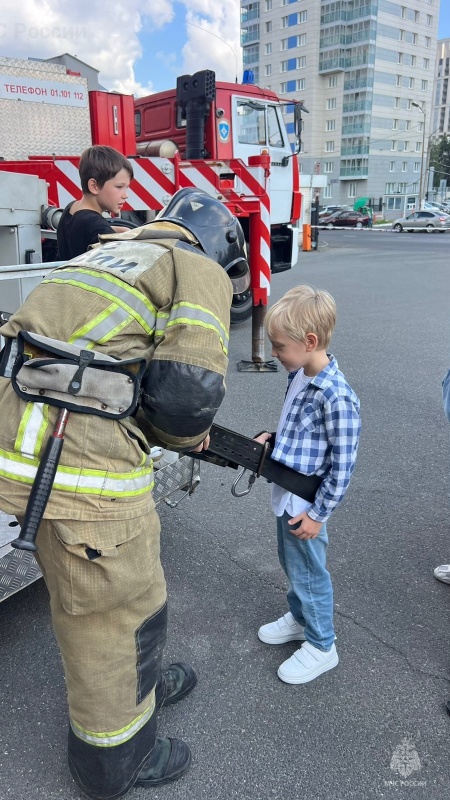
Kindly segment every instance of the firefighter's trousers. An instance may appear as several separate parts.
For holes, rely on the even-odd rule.
[[[133,784],[142,764],[154,747],[156,730],[155,686],[161,679],[161,663],[166,634],[166,586],[160,559],[159,520],[155,509],[150,507],[146,515],[131,520],[79,521],[43,520],[37,536],[38,558],[50,595],[53,626],[62,656],[67,686],[70,718],[68,753],[70,770],[78,785],[89,797],[112,800],[125,794]]]

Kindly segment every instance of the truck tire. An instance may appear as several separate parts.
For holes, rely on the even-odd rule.
[[[233,295],[230,317],[231,324],[238,324],[250,318],[252,314],[253,301],[250,287],[248,290],[240,294]]]

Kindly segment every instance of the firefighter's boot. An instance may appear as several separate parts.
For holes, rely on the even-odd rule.
[[[142,767],[135,782],[134,786],[141,786],[149,788],[159,786],[178,779],[188,770],[191,763],[191,753],[188,745],[179,739],[173,738],[163,738],[157,737],[156,742],[151,754]]]
[[[197,677],[193,669],[188,665],[181,662],[171,664],[162,671],[160,679],[156,686],[156,712],[163,706],[173,705],[185,697],[193,690],[197,683]]]

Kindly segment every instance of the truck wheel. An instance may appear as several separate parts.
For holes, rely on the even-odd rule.
[[[251,290],[250,288],[240,294],[233,295],[230,317],[231,324],[238,324],[250,318],[252,314],[252,309],[253,303]]]

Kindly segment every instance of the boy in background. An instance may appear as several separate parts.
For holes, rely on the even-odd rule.
[[[113,232],[123,232],[129,229],[121,226],[113,226],[102,216],[103,212],[119,214],[128,196],[127,192],[133,176],[132,164],[121,153],[110,147],[97,145],[87,148],[82,154],[79,166],[79,171],[83,196],[81,200],[72,202],[65,207],[57,229],[57,241],[60,260],[70,260],[87,251],[91,245],[98,243],[100,234],[109,234]]]
[[[280,644],[292,641],[302,642],[301,647],[278,668],[278,678],[289,684],[307,683],[338,664],[333,623],[333,593],[330,575],[326,568],[327,534],[326,524],[331,514],[344,497],[355,463],[360,429],[359,400],[339,370],[335,359],[327,350],[336,321],[335,300],[326,292],[302,285],[289,290],[269,311],[266,318],[266,326],[272,346],[272,355],[278,358],[289,374],[287,391],[276,434],[262,433],[256,439],[261,442],[273,439],[272,458],[306,475],[317,475],[323,478],[312,504],[276,485],[272,486],[272,508],[277,518],[278,552],[280,562],[290,584],[287,596],[290,611],[274,622],[263,625],[258,632],[259,639],[268,644]]]

